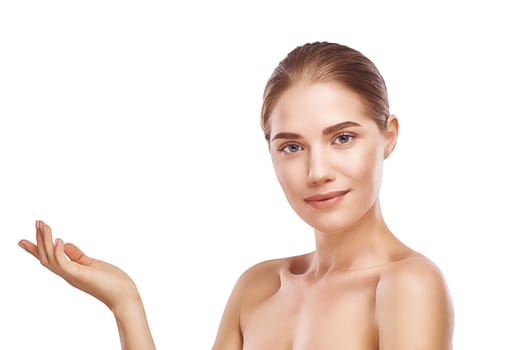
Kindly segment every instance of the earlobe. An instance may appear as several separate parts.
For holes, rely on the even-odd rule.
[[[389,144],[388,142],[388,144],[385,151],[384,155],[384,159],[386,159],[390,156],[393,151],[395,147],[396,143],[393,144]]]

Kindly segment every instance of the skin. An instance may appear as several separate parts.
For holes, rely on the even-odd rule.
[[[291,206],[302,219],[314,228],[316,247],[314,252],[304,255],[263,262],[249,269],[240,277],[227,304],[213,350],[318,349],[444,350],[452,348],[453,309],[444,278],[438,268],[427,258],[400,242],[387,227],[382,216],[378,196],[380,188],[383,162],[394,149],[398,134],[398,119],[390,115],[385,133],[368,117],[360,96],[345,87],[332,83],[301,83],[291,87],[280,97],[270,117],[270,153],[277,177]],[[318,208],[319,204],[304,201],[313,195],[350,190],[327,208]]]
[[[38,219],[35,223],[36,233],[36,244],[26,240],[21,240],[18,245],[39,260],[42,265],[61,277],[73,286],[97,298],[110,308],[115,317],[123,350],[154,350],[155,346],[150,331],[141,299],[135,284],[127,274],[117,267],[103,261],[86,256],[78,247],[70,243],[65,244],[60,238],[53,243],[51,227]]]
[[[238,280],[227,303],[212,350],[305,350],[314,349],[451,350],[453,327],[453,308],[444,278],[439,270],[429,259],[400,242],[387,227],[382,216],[378,197],[381,181],[383,161],[393,152],[398,135],[398,119],[394,116],[389,116],[386,131],[381,131],[368,116],[360,96],[336,83],[296,84],[282,93],[270,117],[270,134],[269,149],[277,177],[289,202],[298,215],[314,229],[316,248],[308,254],[263,262],[248,269]],[[155,349],[139,294],[133,282],[123,271],[112,265],[86,256],[73,244],[64,244],[59,238],[53,243],[50,227],[37,220],[36,245],[24,239],[19,245],[34,256],[46,267],[59,275],[73,286],[90,294],[102,301],[113,311],[118,324],[123,349]],[[334,192],[341,195],[326,202],[304,200],[313,196]]]

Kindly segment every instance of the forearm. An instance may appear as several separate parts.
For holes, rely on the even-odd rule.
[[[155,350],[155,346],[149,327],[146,316],[144,306],[139,298],[136,302],[127,304],[122,308],[118,310],[114,310],[114,314],[116,320],[121,342],[122,350]]]

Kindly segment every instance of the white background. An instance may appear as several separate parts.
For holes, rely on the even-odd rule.
[[[2,1],[0,8],[0,349],[118,349],[120,344],[114,319],[104,305],[67,285],[16,245],[20,238],[34,238],[34,219],[46,220],[56,235],[78,244],[87,254],[112,262],[127,271],[140,288],[158,349],[210,349],[227,299],[236,280],[247,267],[262,260],[312,251],[313,233],[290,209],[276,181],[259,123],[262,90],[275,65],[293,48],[307,42],[321,40],[339,42],[358,49],[374,61],[385,78],[390,92],[391,109],[400,119],[400,139],[393,155],[385,164],[381,201],[386,222],[402,241],[431,258],[445,274],[456,307],[455,349],[523,349],[522,254],[524,179],[522,150],[524,59],[522,51],[522,13],[513,2],[343,2],[236,2],[212,1],[175,4],[170,1]]]

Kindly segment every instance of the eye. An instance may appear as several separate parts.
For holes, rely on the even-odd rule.
[[[335,139],[334,143],[337,144],[344,144],[348,143],[354,138],[354,134],[348,133],[343,133],[336,136]]]
[[[280,148],[279,151],[286,153],[295,153],[303,149],[300,145],[292,143],[293,144],[288,144]]]

